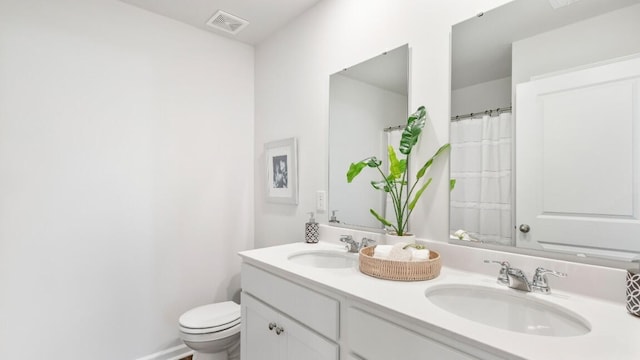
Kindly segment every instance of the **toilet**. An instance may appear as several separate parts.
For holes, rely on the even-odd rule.
[[[241,317],[241,309],[239,305],[232,301],[227,302],[215,303],[197,307],[186,312],[179,318],[179,326],[181,339],[190,348],[194,350],[193,360],[240,360],[240,339]]]

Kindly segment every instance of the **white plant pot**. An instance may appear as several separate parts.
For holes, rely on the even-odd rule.
[[[395,235],[395,233],[388,233],[385,240],[387,245],[394,245],[398,243],[415,243],[417,237],[413,234],[408,234],[401,236]]]

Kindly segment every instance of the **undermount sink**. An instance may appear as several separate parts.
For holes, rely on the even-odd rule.
[[[292,262],[307,266],[319,268],[348,268],[356,266],[358,261],[357,254],[349,253],[345,251],[327,250],[311,250],[290,255],[288,258]]]
[[[532,297],[530,293],[524,293],[511,289],[496,289],[482,286],[466,285],[441,285],[428,289],[425,293],[426,298],[440,308],[463,318],[497,328],[526,334],[559,337],[566,337],[584,335],[591,331],[589,323],[578,315],[560,306],[537,299]]]

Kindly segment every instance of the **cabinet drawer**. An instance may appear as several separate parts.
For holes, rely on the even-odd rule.
[[[390,322],[356,308],[350,307],[348,313],[347,335],[350,345],[350,350],[367,360],[412,360],[427,359],[450,360],[470,360],[476,358],[427,337],[421,335]]]
[[[242,264],[242,290],[280,310],[292,318],[330,339],[337,341],[339,333],[339,302],[334,299],[247,264]]]

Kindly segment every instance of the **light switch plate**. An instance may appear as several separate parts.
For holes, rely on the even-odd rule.
[[[327,208],[326,191],[320,190],[319,189],[316,193],[316,211],[319,212],[325,212]]]

